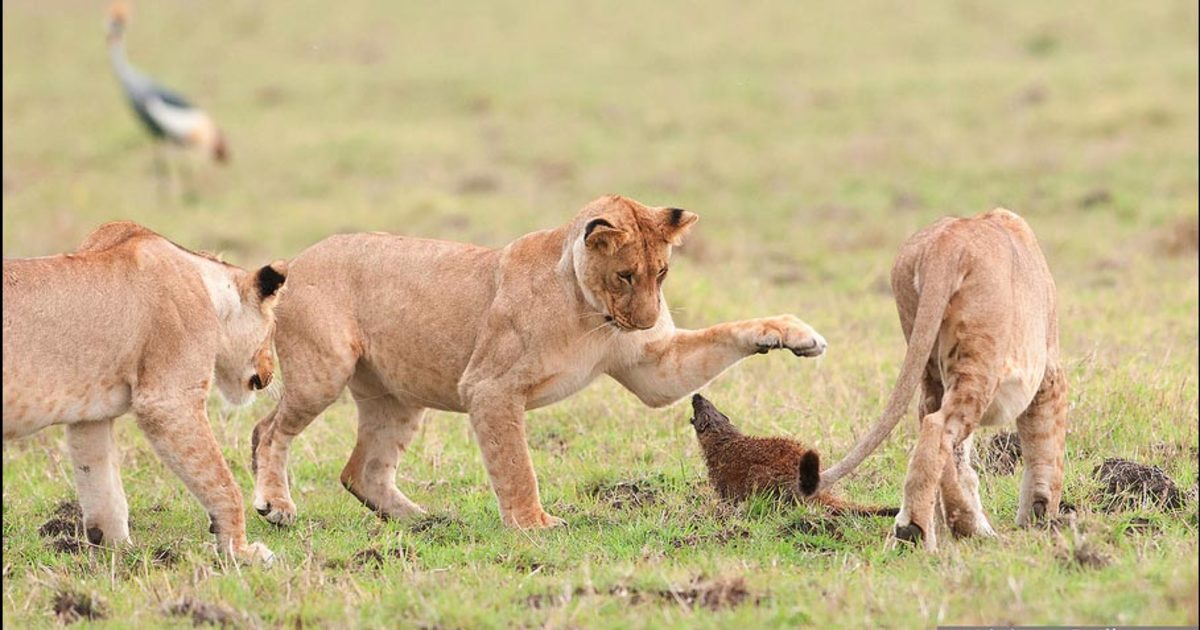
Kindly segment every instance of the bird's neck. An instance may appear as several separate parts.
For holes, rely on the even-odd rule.
[[[125,51],[123,40],[118,38],[109,43],[109,55],[111,64],[114,71],[123,84],[129,87],[140,84],[143,80],[140,74],[132,66],[128,61]]]

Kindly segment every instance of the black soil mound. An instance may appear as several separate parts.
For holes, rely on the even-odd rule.
[[[215,625],[223,627],[237,625],[240,617],[236,611],[219,605],[207,603],[191,597],[184,597],[164,604],[164,612],[169,616],[190,617],[194,625]]]
[[[1021,446],[1019,435],[1015,432],[1003,432],[992,436],[979,451],[978,457],[984,471],[997,475],[1009,475],[1014,473],[1018,462],[1021,460]]]
[[[1180,491],[1172,479],[1161,469],[1156,466],[1147,466],[1126,460],[1115,458],[1109,458],[1093,470],[1093,476],[1101,485],[1098,503],[1101,509],[1108,512],[1144,508],[1173,510],[1182,508],[1185,503],[1185,494]]]
[[[106,607],[103,601],[96,597],[73,591],[59,591],[55,596],[53,602],[53,610],[57,618],[64,624],[68,624],[83,620],[93,620],[104,619],[107,615]]]

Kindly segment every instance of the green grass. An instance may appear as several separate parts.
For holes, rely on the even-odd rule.
[[[702,220],[673,265],[666,293],[681,326],[793,311],[824,333],[831,350],[815,362],[777,354],[748,359],[705,390],[748,433],[793,435],[837,458],[881,409],[905,349],[885,279],[902,238],[943,214],[969,215],[1003,204],[1027,217],[1040,238],[1059,286],[1062,345],[1072,385],[1066,495],[1080,509],[1077,532],[1014,528],[1018,476],[982,475],[983,497],[1001,540],[948,541],[938,556],[885,549],[886,519],[844,519],[828,527],[796,525],[821,514],[759,502],[725,509],[705,486],[702,461],[683,406],[650,411],[609,380],[528,418],[530,441],[546,507],[571,527],[529,534],[503,530],[465,417],[434,412],[403,461],[397,484],[438,518],[421,524],[379,522],[338,485],[337,476],[354,443],[354,411],[347,399],[331,407],[294,445],[291,468],[300,517],[290,530],[273,529],[247,508],[250,538],[266,543],[280,558],[272,569],[223,565],[214,554],[204,512],[154,455],[131,422],[119,425],[135,546],[127,551],[56,552],[37,530],[74,491],[59,427],[5,446],[3,464],[4,621],[13,627],[52,625],[54,594],[69,589],[100,598],[110,627],[192,623],[163,613],[163,603],[185,595],[228,608],[262,626],[718,627],[798,624],[908,627],[941,624],[1195,624],[1198,550],[1195,494],[1181,513],[1094,511],[1092,469],[1109,455],[1161,466],[1188,492],[1197,480],[1197,8],[1190,2],[1123,3],[805,3],[540,3],[511,1],[488,3],[137,3],[128,35],[131,60],[211,111],[229,135],[234,161],[224,170],[199,165],[197,200],[163,205],[156,198],[150,150],[107,68],[99,3],[12,1],[3,5],[3,255],[34,256],[70,250],[101,221],[125,217],[246,266],[289,256],[334,231],[381,230],[501,245],[525,232],[565,222],[587,200],[611,191],[696,211]],[[906,422],[844,489],[863,502],[897,504],[914,427]],[[247,497],[250,428],[272,402],[226,411],[214,398],[212,424]],[[749,596],[717,611],[686,604],[692,581],[740,579]],[[606,488],[637,480],[646,500],[614,502]],[[1069,560],[1085,544],[1110,559],[1098,569]],[[1129,524],[1145,517],[1151,530],[1135,534]]]

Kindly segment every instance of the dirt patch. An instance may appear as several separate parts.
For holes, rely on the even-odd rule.
[[[782,526],[779,531],[781,537],[790,538],[798,548],[808,551],[830,551],[841,547],[844,540],[841,530],[834,520],[822,517],[802,517]]]
[[[1015,432],[1002,432],[994,435],[978,453],[979,460],[982,467],[988,473],[999,475],[1009,475],[1014,473],[1017,464],[1021,459],[1021,446],[1019,435]]]
[[[62,500],[55,508],[54,512],[55,516],[62,518],[77,520],[81,521],[83,516],[81,507],[76,501],[70,500]]]
[[[421,535],[423,539],[440,544],[451,544],[471,540],[475,533],[462,521],[453,517],[437,514],[429,514],[412,522],[408,529],[412,533]]]
[[[699,577],[693,579],[687,586],[662,589],[641,589],[618,584],[602,591],[583,587],[576,588],[570,595],[557,595],[550,593],[536,594],[526,597],[522,602],[528,607],[536,609],[565,605],[574,598],[600,596],[605,596],[620,599],[629,605],[636,605],[644,603],[655,603],[664,605],[675,604],[691,609],[702,608],[712,611],[735,607],[748,602],[758,606],[763,597],[754,596],[746,586],[743,577],[722,578],[707,580]]]
[[[1093,470],[1093,476],[1101,485],[1098,501],[1099,508],[1107,512],[1142,508],[1176,510],[1184,506],[1185,496],[1178,488],[1172,479],[1161,469],[1156,466],[1147,466],[1126,460],[1115,458],[1108,458]]]
[[[78,503],[74,501],[64,500],[55,507],[52,518],[46,521],[38,530],[39,534],[44,537],[71,535],[82,536],[82,510]]]
[[[1200,249],[1200,218],[1195,215],[1178,217],[1162,227],[1158,234],[1157,239],[1161,252],[1171,256],[1195,255]]]
[[[107,605],[98,597],[73,591],[59,591],[55,596],[53,602],[53,610],[58,620],[64,624],[68,624],[83,620],[97,620],[107,618]]]
[[[76,554],[82,552],[86,545],[83,541],[82,511],[78,503],[71,501],[62,501],[54,509],[53,516],[39,527],[38,532],[41,537],[48,538],[47,544],[50,548],[59,553]]]
[[[1080,208],[1091,209],[1111,205],[1113,201],[1113,197],[1110,191],[1104,188],[1096,188],[1084,193],[1078,200],[1077,204]]]
[[[331,560],[324,563],[324,568],[337,570],[346,569],[360,570],[365,569],[378,570],[392,560],[404,560],[410,563],[416,562],[418,558],[414,550],[402,546],[388,549],[368,548],[356,552],[349,560],[337,559]]]
[[[85,543],[76,538],[67,537],[52,539],[47,545],[56,552],[67,554],[80,554],[85,548]]]
[[[707,544],[726,545],[739,540],[748,540],[751,536],[750,530],[740,527],[732,527],[714,533],[702,534],[693,534],[671,539],[669,544],[676,549],[689,548]]]
[[[241,617],[235,610],[219,605],[207,603],[194,598],[185,596],[177,600],[167,602],[163,608],[166,615],[180,617],[191,617],[194,625],[218,625],[222,627],[236,625]]]
[[[449,526],[459,526],[463,525],[462,521],[442,515],[436,514],[429,514],[415,521],[408,529],[414,533],[421,533],[433,531]]]
[[[728,579],[718,579],[704,582],[694,583],[686,589],[668,589],[656,591],[656,595],[661,599],[676,602],[688,608],[695,608],[700,607],[712,611],[739,606],[751,596],[742,577],[735,577]]]
[[[64,536],[78,536],[82,533],[80,522],[56,517],[45,522],[38,530],[40,536],[50,538]]]
[[[556,565],[523,555],[499,554],[494,559],[494,563],[508,567],[519,573],[530,574],[534,573],[549,574],[556,572],[558,567]]]
[[[559,456],[566,454],[569,448],[569,442],[567,438],[558,432],[553,430],[542,432],[535,432],[529,439],[530,446],[535,449],[542,451],[549,451]]]
[[[470,195],[490,193],[499,189],[500,185],[499,179],[490,174],[484,173],[476,173],[465,176],[456,183],[456,191],[465,195]]]
[[[843,537],[839,528],[834,520],[822,517],[802,517],[782,526],[779,531],[781,536],[792,536],[796,535],[813,536],[825,536],[839,540]]]
[[[583,492],[586,495],[608,503],[611,507],[618,510],[627,507],[640,507],[656,504],[659,500],[659,493],[650,480],[632,480],[628,481],[609,482],[605,481],[594,483],[584,488]]]
[[[1085,569],[1101,569],[1111,564],[1111,559],[1105,553],[1095,546],[1088,542],[1084,542],[1074,547],[1069,553],[1060,555],[1060,559],[1070,565]]]
[[[1125,523],[1121,529],[1122,533],[1127,536],[1142,535],[1155,535],[1162,529],[1155,521],[1146,517],[1138,516],[1130,519]]]
[[[151,559],[151,563],[156,566],[165,567],[171,567],[177,564],[179,560],[179,555],[168,545],[161,545],[152,552]]]

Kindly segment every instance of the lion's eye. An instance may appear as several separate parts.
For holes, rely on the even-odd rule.
[[[668,271],[668,267],[665,266],[658,272],[657,277],[660,281],[662,279],[667,275]]]
[[[634,274],[631,270],[617,273],[619,279],[623,282],[627,284],[632,284]]]

